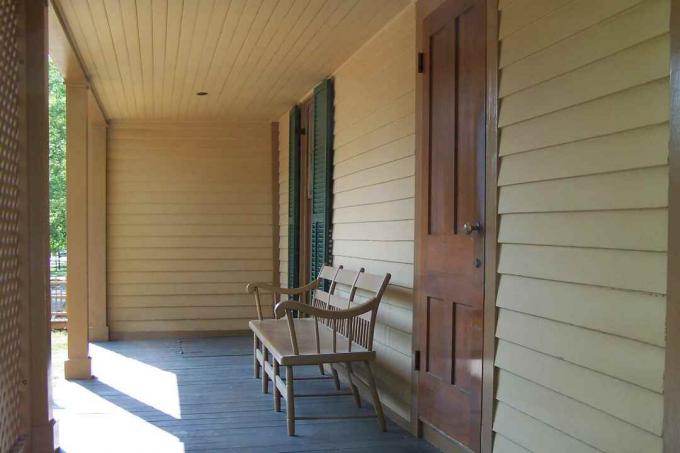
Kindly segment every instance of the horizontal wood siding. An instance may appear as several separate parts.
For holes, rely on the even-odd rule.
[[[500,62],[499,275],[496,365],[498,369],[495,452],[549,451],[556,452],[662,452],[663,391],[668,194],[669,0],[542,0],[514,0],[501,3]]]
[[[272,244],[271,127],[269,123],[255,124],[172,123],[114,122],[110,129],[108,159],[108,307],[109,325],[113,336],[137,333],[161,332],[246,330],[248,320],[256,316],[252,299],[244,294],[245,283],[255,280],[270,281],[273,269]]]
[[[414,140],[415,84],[415,7],[410,5],[335,72],[335,106],[333,248],[334,264],[355,270],[363,267],[370,273],[392,273],[392,281],[380,307],[376,329],[375,347],[378,352],[378,376],[381,395],[385,404],[406,419],[410,419],[411,335],[412,327],[414,240],[415,144]]]

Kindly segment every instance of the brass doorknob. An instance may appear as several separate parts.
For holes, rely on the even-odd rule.
[[[464,233],[468,235],[472,234],[473,230],[474,231],[482,232],[481,231],[482,228],[480,223],[477,222],[473,223],[465,223],[463,227]]]

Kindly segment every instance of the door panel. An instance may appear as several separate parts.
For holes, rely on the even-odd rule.
[[[485,114],[485,10],[483,1],[448,0],[423,21],[424,58],[421,142],[419,152],[419,180],[418,195],[421,208],[419,217],[417,295],[416,320],[418,331],[417,341],[422,361],[418,377],[418,417],[474,450],[479,450],[481,419],[482,320],[484,272],[484,244],[482,236],[484,196]]]

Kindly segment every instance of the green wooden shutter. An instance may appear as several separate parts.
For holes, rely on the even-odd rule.
[[[288,243],[288,287],[299,287],[299,262],[300,240],[300,108],[296,105],[291,109],[289,117],[289,202]]]
[[[331,264],[332,260],[332,218],[332,188],[333,150],[333,84],[331,80],[325,80],[314,89],[313,126],[312,183],[311,232],[311,247],[310,268],[311,278],[316,278],[324,264]]]

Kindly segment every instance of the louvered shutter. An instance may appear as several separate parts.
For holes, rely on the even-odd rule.
[[[311,278],[316,278],[324,264],[331,264],[332,260],[332,225],[331,221],[332,207],[332,179],[333,157],[333,84],[331,80],[325,80],[314,89],[313,132],[314,136],[312,158],[312,196],[311,219],[311,247],[310,268]]]
[[[290,112],[289,119],[289,203],[288,244],[288,287],[299,287],[299,261],[300,239],[300,131],[300,107],[294,106]]]

